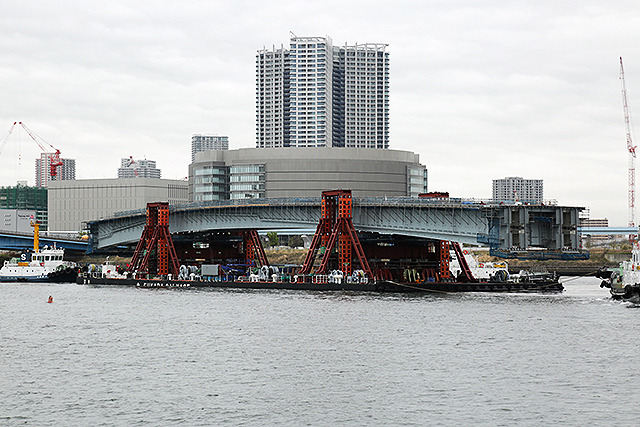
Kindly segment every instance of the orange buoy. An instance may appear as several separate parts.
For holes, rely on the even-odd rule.
[[[49,296],[47,303],[53,303],[53,297],[51,296]]]

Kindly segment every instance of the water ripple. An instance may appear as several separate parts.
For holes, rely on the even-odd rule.
[[[0,423],[8,425],[68,426],[103,425],[344,425],[487,425],[612,424],[638,425],[640,416],[633,408],[638,387],[626,361],[637,354],[635,340],[629,338],[640,319],[630,306],[611,301],[596,282],[581,278],[568,284],[563,294],[376,295],[371,293],[222,290],[148,290],[70,285],[2,285],[3,297],[0,301],[0,359],[4,368],[0,381]],[[47,295],[54,295],[54,304],[46,304]]]

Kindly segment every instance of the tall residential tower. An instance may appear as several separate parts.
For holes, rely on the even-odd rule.
[[[312,147],[389,148],[389,58],[385,44],[371,43],[339,46],[333,46],[330,37],[302,37],[292,36],[288,50],[283,47],[259,50],[256,57],[256,148],[291,147]]]
[[[41,153],[41,157],[35,160],[35,177],[36,187],[47,187],[50,181],[59,180],[75,180],[76,167],[76,163],[75,159],[71,159],[61,158],[62,165],[56,166],[56,175],[51,177],[51,157],[54,153]]]

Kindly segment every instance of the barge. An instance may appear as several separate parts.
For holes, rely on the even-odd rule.
[[[294,281],[278,281],[272,282],[260,281],[256,282],[244,280],[225,281],[193,280],[174,280],[159,278],[145,279],[123,278],[95,277],[85,274],[79,274],[76,283],[86,285],[104,285],[129,286],[143,288],[221,288],[273,290],[324,291],[386,292],[399,293],[437,293],[472,292],[562,292],[564,288],[562,284],[551,275],[532,282],[518,282],[514,281],[466,283],[456,281],[446,282],[405,283],[382,280],[377,280],[355,283],[318,283],[311,280],[302,282]]]
[[[346,277],[341,271],[333,271],[328,274],[294,274],[299,268],[289,267],[265,266],[260,269],[248,267],[248,274],[235,275],[240,270],[220,265],[204,265],[199,268],[181,266],[177,277],[170,275],[164,276],[137,274],[125,271],[107,261],[104,265],[87,269],[78,274],[76,283],[86,285],[130,286],[140,288],[227,288],[269,290],[330,291],[382,292],[401,293],[501,292],[561,292],[564,288],[554,273],[531,273],[523,270],[518,274],[509,275],[507,263],[502,263],[498,268],[491,265],[485,265],[469,268],[475,280],[467,280],[464,274],[457,275],[461,280],[452,279],[436,281],[431,279],[423,280],[419,277],[412,277],[409,269],[405,276],[408,280],[401,281],[369,279],[361,269]],[[456,272],[458,262],[452,253],[452,273]],[[470,254],[464,256],[468,266],[475,258]]]
[[[561,292],[563,287],[555,273],[532,273],[524,271],[510,276],[507,263],[480,263],[456,242],[442,241],[401,242],[389,236],[362,242],[353,226],[351,214],[351,190],[323,191],[321,218],[303,264],[298,266],[273,266],[269,264],[257,232],[253,229],[239,232],[238,254],[243,259],[204,261],[192,265],[181,264],[168,229],[169,208],[167,203],[148,203],[146,225],[129,265],[124,268],[107,263],[99,267],[92,267],[79,272],[75,282],[85,285],[134,286],[141,288],[201,288],[276,289],[314,291],[351,291],[408,293],[423,292],[443,293],[456,292]],[[321,265],[313,267],[317,258]]]

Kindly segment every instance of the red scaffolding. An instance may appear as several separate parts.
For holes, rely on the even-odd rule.
[[[322,192],[321,218],[301,270],[298,274],[310,274],[319,249],[324,248],[321,264],[316,271],[317,275],[326,273],[332,251],[337,243],[337,250],[339,270],[348,275],[352,273],[352,261],[354,252],[362,269],[369,278],[373,277],[370,267],[363,250],[352,222],[352,201],[351,190],[334,190]]]
[[[177,277],[179,270],[179,262],[169,230],[169,204],[165,202],[147,203],[147,215],[145,227],[142,236],[139,241],[134,252],[128,271],[138,274],[151,274],[166,275],[170,273]],[[152,261],[156,261],[154,266]]]
[[[244,232],[243,233],[245,260],[246,264],[256,263],[255,262],[256,259],[258,264],[261,266],[268,266],[269,264],[262,244],[259,238],[259,236],[256,230],[249,230]]]
[[[447,279],[451,277],[450,268],[450,252],[449,241],[441,240],[439,247],[439,261],[440,275],[440,279]]]

